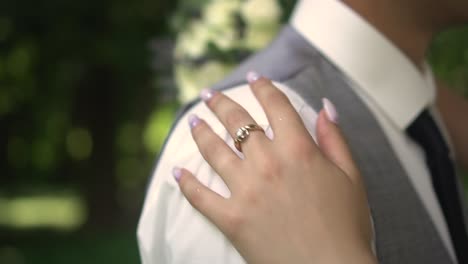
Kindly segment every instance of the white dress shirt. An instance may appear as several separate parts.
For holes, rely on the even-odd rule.
[[[351,86],[372,111],[385,133],[416,191],[427,210],[453,260],[456,261],[445,220],[431,184],[430,172],[426,166],[423,150],[406,135],[405,129],[424,108],[429,107],[444,132],[443,127],[434,105],[436,90],[431,71],[427,65],[422,66],[426,70],[422,74],[400,50],[357,14],[340,1],[334,0],[305,0],[298,2],[290,23],[294,28],[326,56],[352,80]],[[195,113],[208,122],[216,133],[226,140],[234,151],[233,140],[223,126],[203,103],[199,103],[190,110],[175,127],[161,155],[148,189],[138,228],[139,247],[143,263],[204,263],[245,263],[234,247],[214,225],[187,202],[172,175],[172,169],[176,166],[187,168],[203,183],[213,190],[225,197],[229,197],[230,192],[222,180],[202,157],[192,139],[189,126],[185,120],[189,114]],[[261,126],[270,131],[265,114],[247,84],[227,90],[225,94],[242,105]],[[315,139],[315,125],[317,113],[300,98],[294,91],[281,83],[275,84],[287,95],[302,118],[306,127]]]

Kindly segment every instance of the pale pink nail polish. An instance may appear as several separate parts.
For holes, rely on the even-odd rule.
[[[174,177],[177,182],[179,182],[180,178],[182,175],[182,170],[178,167],[174,167],[172,171]]]
[[[210,89],[203,89],[200,93],[200,97],[204,102],[205,100],[205,102],[210,100],[217,92],[217,91]]]
[[[188,118],[188,122],[190,127],[193,128],[200,124],[201,121],[197,115],[193,114],[190,114]]]
[[[334,122],[332,123],[338,124],[338,114],[334,105],[331,101],[326,98],[323,98],[322,101],[324,110],[329,121]]]
[[[260,75],[254,71],[249,71],[246,76],[247,81],[250,83],[252,83],[256,81],[260,78]]]
[[[275,139],[274,138],[274,134],[272,128],[270,126],[265,130],[265,134],[267,137],[268,138],[271,140]]]

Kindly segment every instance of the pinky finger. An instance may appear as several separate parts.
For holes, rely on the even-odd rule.
[[[219,227],[223,226],[227,208],[227,200],[201,183],[193,174],[186,169],[175,167],[173,170],[174,179],[178,182],[181,191],[191,205],[216,225]]]

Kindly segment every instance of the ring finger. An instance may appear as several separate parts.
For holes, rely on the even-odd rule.
[[[201,96],[202,99],[217,117],[227,130],[233,139],[237,138],[236,132],[242,127],[252,124],[256,125],[255,121],[245,109],[228,97],[221,93],[216,91],[207,89],[202,91]],[[249,136],[241,144],[242,151],[246,157],[254,150],[263,148],[270,142],[262,131],[250,131]]]

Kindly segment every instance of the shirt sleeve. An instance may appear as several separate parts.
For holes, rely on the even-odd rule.
[[[172,170],[174,166],[184,167],[191,171],[201,182],[224,197],[230,197],[229,190],[220,177],[211,168],[198,151],[197,147],[191,136],[190,129],[186,121],[188,115],[194,113],[204,119],[221,138],[235,151],[232,138],[215,116],[203,103],[199,103],[186,113],[176,124],[161,155],[149,185],[137,231],[140,253],[143,264],[166,263],[180,264],[193,263],[207,263],[240,264],[245,262],[233,246],[213,224],[190,205],[181,192],[172,175]],[[271,135],[271,130],[263,110],[247,85],[226,90],[225,94],[242,105],[263,128]],[[280,84],[276,84],[289,98],[293,105],[300,114],[306,127],[315,139],[315,124],[318,115],[312,108],[306,105],[300,97],[287,87]]]

